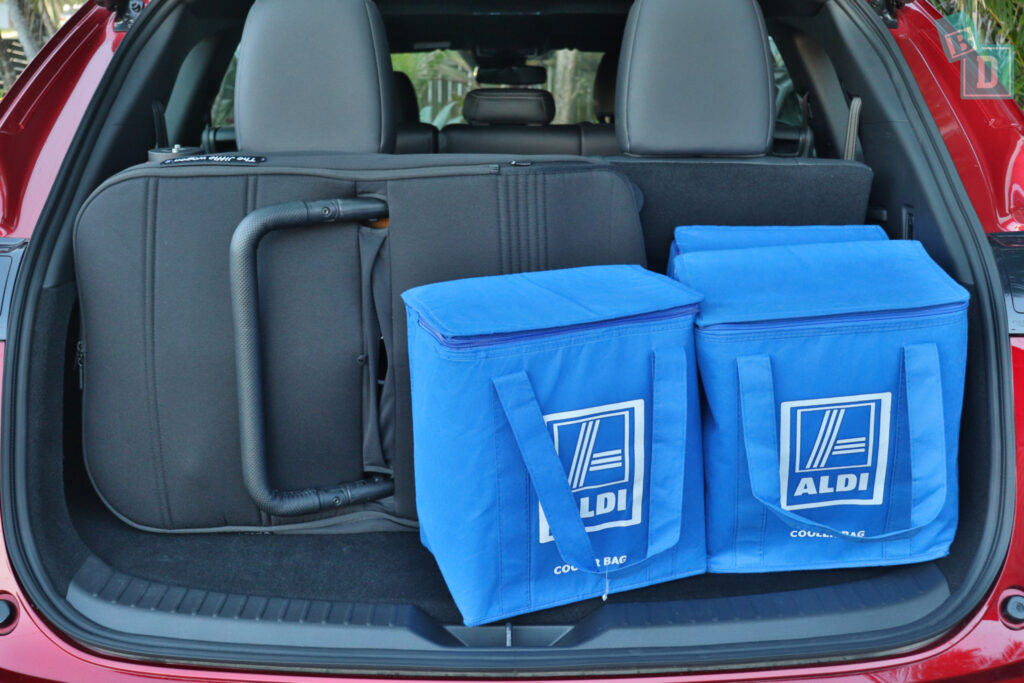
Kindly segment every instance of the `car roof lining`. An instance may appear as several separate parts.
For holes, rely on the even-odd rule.
[[[621,42],[626,17],[633,0],[376,0],[384,19],[392,52],[425,51],[435,49],[467,50],[486,55],[493,52],[523,55],[539,55],[554,49],[568,48],[603,52],[616,50]],[[760,0],[765,15],[814,15],[828,0]]]

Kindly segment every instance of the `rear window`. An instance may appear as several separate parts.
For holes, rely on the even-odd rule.
[[[783,123],[795,126],[801,126],[805,123],[803,110],[800,100],[800,95],[796,91],[790,75],[774,40],[770,38],[770,44],[773,60],[774,78],[776,85],[776,114],[777,120]]]
[[[450,124],[464,122],[462,112],[465,96],[468,91],[481,87],[502,87],[477,82],[474,69],[462,52],[452,50],[437,50],[430,52],[398,53],[392,54],[393,70],[404,72],[413,83],[420,109],[420,121],[440,127]],[[547,72],[547,82],[533,87],[551,92],[555,100],[555,117],[552,123],[596,122],[593,106],[593,84],[602,53],[565,49],[553,51],[542,57],[527,60],[527,65],[544,67]]]
[[[210,126],[214,128],[220,128],[234,125],[234,91],[237,66],[237,50],[232,58],[222,80],[220,88],[212,104],[210,115]]]
[[[441,127],[448,124],[463,122],[462,111],[465,95],[470,90],[480,87],[500,87],[478,83],[475,78],[475,70],[460,52],[452,50],[437,50],[430,52],[392,53],[393,68],[408,75],[414,86],[420,111],[420,120]],[[596,122],[593,106],[593,84],[602,53],[563,49],[554,51],[543,57],[527,61],[529,65],[546,67],[548,76],[547,83],[533,87],[551,91],[556,103],[555,123]],[[211,108],[210,117],[211,126],[215,128],[234,125],[234,88],[237,58],[233,58],[225,74],[220,88]]]
[[[393,70],[405,73],[412,81],[416,94],[421,121],[441,128],[445,125],[464,122],[462,110],[466,93],[474,88],[498,86],[477,83],[474,69],[461,52],[452,50],[437,50],[428,52],[392,53]],[[543,66],[547,71],[547,83],[533,87],[550,91],[555,99],[556,111],[553,123],[597,122],[593,104],[593,88],[598,66],[604,53],[562,49],[528,61],[528,65]],[[776,84],[778,88],[777,111],[779,120],[794,125],[802,125],[802,116],[799,101],[782,58],[772,40]],[[234,125],[234,88],[237,58],[232,58],[210,112],[211,127],[217,128]]]

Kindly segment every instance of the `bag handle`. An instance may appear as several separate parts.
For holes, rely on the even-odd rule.
[[[546,426],[528,375],[522,371],[494,378],[492,382],[509,424],[562,558],[579,569],[594,574],[609,575],[632,567],[674,546],[679,542],[682,517],[687,429],[687,358],[685,350],[673,348],[653,353],[653,415],[649,510],[658,510],[659,514],[649,514],[647,552],[643,557],[609,570],[602,569],[580,515],[577,502],[570,488],[565,470]]]
[[[936,344],[904,345],[901,370],[901,382],[906,395],[912,479],[912,512],[908,527],[872,536],[852,536],[781,507],[779,478],[778,473],[781,466],[776,429],[775,404],[771,359],[767,355],[737,358],[742,428],[751,486],[754,497],[789,524],[795,524],[856,541],[875,541],[902,538],[913,534],[936,519],[944,507],[948,492],[946,454],[939,355]]]

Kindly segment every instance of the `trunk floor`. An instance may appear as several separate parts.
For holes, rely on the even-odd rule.
[[[217,534],[160,534],[141,531],[127,526],[97,503],[78,506],[73,515],[80,534],[93,553],[115,569],[145,579],[208,590],[268,596],[350,602],[412,604],[443,624],[458,624],[462,621],[430,552],[420,544],[417,532],[370,533],[343,535],[310,535],[251,533]],[[703,575],[609,596],[608,602],[657,602],[782,592],[838,584],[885,574],[885,568],[854,569],[750,575]],[[512,619],[515,624],[574,624],[600,607],[601,599],[593,599]]]

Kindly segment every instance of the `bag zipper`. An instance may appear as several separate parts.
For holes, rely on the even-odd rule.
[[[717,323],[701,328],[702,332],[716,332],[727,333],[731,331],[751,332],[806,327],[825,327],[837,324],[851,324],[897,320],[917,319],[931,317],[938,317],[965,310],[968,303],[961,302],[934,306],[906,309],[895,309],[845,314],[834,314],[774,320],[724,323]]]
[[[585,161],[558,160],[554,161],[522,160],[514,160],[499,165],[499,172],[503,174],[514,173],[533,173],[549,171],[573,171],[583,169],[594,168],[595,164]]]
[[[611,326],[618,326],[662,321],[696,314],[699,308],[698,303],[674,308],[611,319],[550,328],[501,333],[466,336],[447,336],[435,328],[421,315],[417,316],[419,326],[434,337],[441,344],[449,348],[478,348],[518,341],[538,339]]]

